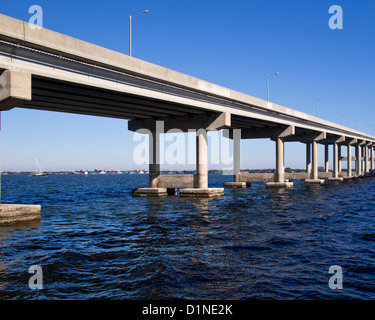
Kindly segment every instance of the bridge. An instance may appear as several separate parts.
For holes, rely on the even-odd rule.
[[[169,191],[178,188],[180,196],[215,196],[224,194],[224,188],[208,188],[207,131],[227,129],[229,138],[233,139],[233,182],[226,183],[225,187],[244,187],[252,181],[265,181],[267,187],[292,187],[294,178],[321,185],[326,180],[340,181],[364,175],[374,168],[374,153],[375,137],[356,130],[199,79],[89,43],[0,14],[0,111],[8,111],[14,108],[35,109],[123,119],[128,121],[128,130],[147,129],[150,134],[149,188],[135,188],[133,196],[164,195]],[[196,175],[169,176],[160,174],[160,142],[157,126],[161,121],[165,131],[176,127],[184,132],[197,129],[196,140]],[[254,139],[265,138],[275,141],[276,152],[276,174],[256,175],[240,173],[240,139]],[[306,144],[306,172],[299,174],[284,173],[284,143],[297,141]],[[318,144],[325,145],[325,172],[318,172]],[[329,170],[329,149],[332,145],[333,154],[333,172]],[[1,205],[0,214],[15,209]],[[347,161],[347,171],[341,170],[341,161]],[[342,154],[342,146],[346,147],[346,158]],[[355,148],[354,157],[351,148]]]

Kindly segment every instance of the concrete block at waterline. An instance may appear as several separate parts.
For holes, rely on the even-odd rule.
[[[269,188],[292,188],[293,186],[293,182],[268,182],[267,184],[266,182],[266,187]]]
[[[185,197],[208,197],[223,196],[224,194],[224,188],[183,188],[185,189],[180,189],[180,193],[179,191],[180,196]]]
[[[167,188],[139,188],[135,189],[132,189],[132,195],[138,197],[145,197],[149,196],[154,197],[162,196],[166,196],[168,195],[168,191]]]
[[[233,188],[238,189],[245,188],[247,187],[247,183],[245,182],[226,182],[222,185],[224,185],[224,188]]]
[[[307,184],[324,184],[325,182],[325,180],[323,179],[306,179],[305,182]]]
[[[355,178],[352,176],[345,176],[341,178],[343,178],[343,180],[351,180]]]
[[[29,205],[7,204],[0,204],[0,226],[8,225],[21,222],[25,222],[35,220],[41,220],[41,205]]]
[[[336,182],[337,181],[343,181],[344,179],[340,177],[338,178],[328,178],[328,181]]]

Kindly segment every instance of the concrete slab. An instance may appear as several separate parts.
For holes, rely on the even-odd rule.
[[[149,196],[154,197],[163,196],[167,196],[168,194],[168,192],[167,188],[135,188],[137,189],[132,189],[132,195],[136,197],[145,197]]]
[[[354,178],[353,176],[346,176],[342,177],[344,180],[350,180]]]
[[[224,185],[224,188],[234,188],[238,189],[245,188],[247,187],[247,183],[245,182],[226,182],[222,185]]]
[[[180,189],[180,196],[185,197],[208,197],[223,196],[224,194],[224,188],[183,188],[185,189]]]
[[[333,182],[337,181],[341,181],[345,180],[341,177],[337,178],[329,178],[328,181],[333,181]]]
[[[266,182],[266,187],[269,188],[292,188],[293,186],[293,182],[268,182],[267,184]]]
[[[323,179],[306,179],[304,182],[307,184],[324,184],[325,182],[325,180]]]
[[[26,222],[34,220],[41,220],[41,205],[30,205],[8,204],[0,204],[0,226],[4,226],[21,222]]]

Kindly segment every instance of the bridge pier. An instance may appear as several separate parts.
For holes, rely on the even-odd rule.
[[[318,141],[324,140],[326,138],[326,134],[324,133],[319,133],[321,134],[316,134],[316,135],[309,144],[310,145],[312,146],[312,172],[310,172],[311,176],[311,178],[305,180],[305,183],[312,184],[323,184],[325,181],[323,179],[319,179],[318,164]]]
[[[324,167],[325,169],[325,173],[329,173],[329,145],[327,144],[325,144],[324,154],[325,156],[325,163]]]
[[[365,154],[365,174],[368,174],[370,170],[369,167],[369,144],[367,144],[364,146]]]
[[[307,173],[311,173],[312,168],[311,159],[311,143],[306,143],[306,171]]]
[[[0,75],[0,112],[10,110],[21,105],[26,102],[31,100],[31,75],[21,72],[8,70],[4,70]],[[37,220],[41,219],[41,205],[3,204],[0,201],[0,226],[14,224],[19,222],[23,222]]]
[[[128,124],[128,129],[132,131],[140,130],[140,133],[148,133],[150,137],[149,142],[149,188],[139,188],[132,191],[133,196],[163,196],[169,194],[175,194],[174,190],[180,188],[179,196],[190,196],[207,197],[220,196],[224,194],[224,188],[208,188],[208,150],[207,131],[221,129],[226,127],[230,127],[230,114],[225,113],[220,114],[207,117],[192,118],[188,117],[172,118],[166,118],[162,121],[149,119],[145,120],[131,120]],[[161,179],[160,170],[161,161],[160,154],[160,137],[161,134],[177,128],[183,132],[188,132],[191,130],[196,130],[196,174],[191,181],[189,176],[184,177],[179,175]]]
[[[233,182],[226,182],[224,183],[224,187],[229,188],[233,188],[237,189],[246,188],[249,184],[245,182],[240,182],[241,175],[240,170],[241,172],[241,130],[237,130],[235,129],[232,136],[233,138]]]
[[[343,136],[339,137],[337,137],[330,140],[329,143],[332,143],[333,147],[333,172],[332,177],[327,180],[330,181],[343,181],[343,178],[338,174],[340,173],[339,168],[339,160],[340,162],[339,153],[340,143],[346,142],[345,141],[345,137]]]
[[[347,176],[350,178],[352,178],[352,154],[351,145],[349,142],[347,145]]]
[[[220,196],[224,195],[224,188],[208,188],[208,150],[207,131],[203,129],[199,129],[197,132],[196,143],[196,175],[194,181],[194,188],[181,188],[179,194],[183,197],[211,197]]]
[[[362,174],[362,150],[361,143],[357,143],[356,148],[356,174],[357,176],[361,176]]]
[[[275,140],[276,148],[276,167],[275,182],[268,182],[266,183],[266,187],[271,188],[284,187],[289,188],[293,187],[293,182],[286,182],[284,178],[284,141],[282,136],[278,136]]]

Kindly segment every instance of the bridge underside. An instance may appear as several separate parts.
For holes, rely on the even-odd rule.
[[[215,112],[188,105],[180,104],[109,90],[36,76],[32,76],[31,100],[23,103],[17,107],[21,108],[60,112],[113,118],[138,121],[148,119],[152,121],[161,121],[169,119],[201,119],[205,117],[219,116],[221,112]],[[230,128],[242,130],[242,139],[254,139],[267,138],[272,139],[277,132],[288,127],[275,122],[231,114]],[[285,141],[297,141],[306,143],[311,140],[311,135],[316,134],[316,131],[303,128],[296,127],[293,137],[285,138]],[[326,144],[330,142],[338,136],[332,134],[327,134]]]

